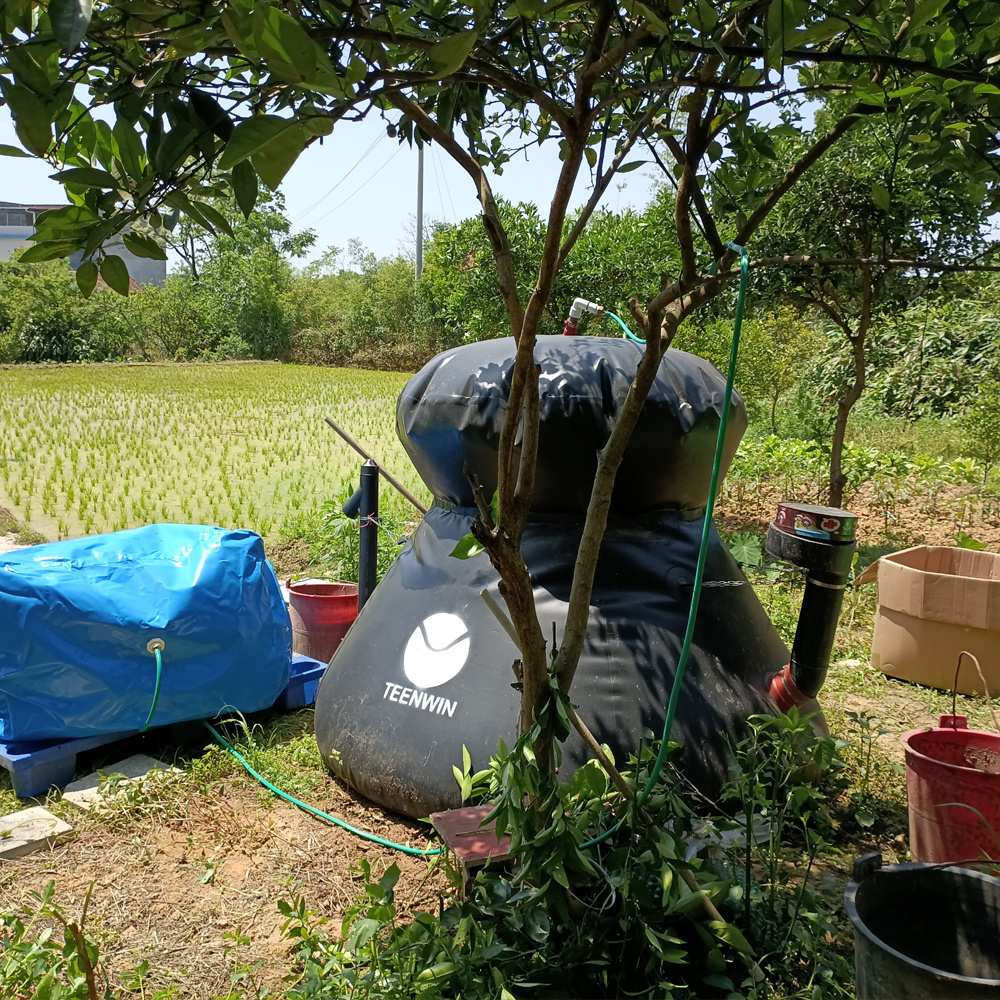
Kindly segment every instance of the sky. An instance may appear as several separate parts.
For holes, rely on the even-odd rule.
[[[286,199],[286,210],[295,231],[312,228],[318,237],[308,257],[316,257],[332,245],[344,251],[350,238],[356,238],[379,257],[413,252],[416,199],[417,151],[386,136],[384,121],[374,117],[361,123],[340,123],[332,135],[307,149],[286,176],[280,188]],[[456,223],[479,212],[472,179],[439,148],[431,146],[425,154],[424,189],[424,220]],[[522,154],[506,165],[502,176],[495,178],[494,193],[509,200],[535,202],[544,212],[549,203],[560,167],[555,141],[533,151],[529,162]],[[54,171],[46,162],[34,159],[0,157],[0,200],[18,203],[65,203],[63,187],[48,177]],[[612,211],[644,207],[651,198],[658,171],[654,164],[623,175],[619,185],[611,187],[601,203]],[[19,146],[7,108],[0,108],[0,143]],[[584,203],[589,194],[589,175],[582,170],[574,191],[573,206]]]

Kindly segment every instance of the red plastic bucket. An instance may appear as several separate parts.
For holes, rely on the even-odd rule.
[[[288,584],[289,598],[289,609],[293,630],[293,650],[323,662],[329,662],[340,643],[357,617],[358,611],[358,585],[354,583],[290,583]]]
[[[905,750],[909,813],[910,851],[915,862],[966,862],[976,860],[1000,860],[1000,736],[990,732],[966,729],[966,717],[942,715],[939,728],[909,731],[900,738]]]

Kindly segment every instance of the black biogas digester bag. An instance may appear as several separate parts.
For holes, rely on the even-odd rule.
[[[365,796],[412,817],[461,804],[452,770],[467,746],[476,768],[485,766],[501,738],[513,742],[520,703],[511,667],[518,652],[479,594],[486,588],[499,602],[497,575],[485,554],[463,561],[450,555],[476,516],[463,464],[473,469],[488,496],[495,491],[497,452],[514,360],[514,341],[506,339],[473,344],[441,353],[408,382],[397,405],[397,430],[414,464],[436,501],[374,593],[334,657],[318,691],[315,728],[319,747],[331,769]],[[619,763],[636,750],[644,729],[660,733],[687,619],[725,387],[718,371],[702,359],[671,349],[665,356],[619,470],[595,581],[588,637],[572,689],[572,700],[598,740],[611,746]],[[539,337],[535,350],[540,376],[540,431],[536,487],[521,549],[534,583],[537,610],[545,635],[562,633],[577,548],[598,459],[636,371],[642,348],[627,341],[584,337]],[[706,792],[715,792],[726,778],[730,742],[743,737],[749,714],[775,711],[763,678],[788,663],[788,653],[726,547],[713,528],[698,621],[672,738],[685,745],[683,765],[688,776]],[[734,395],[722,470],[727,469],[747,424],[743,401]],[[588,756],[575,731],[566,742],[561,773],[568,777]]]

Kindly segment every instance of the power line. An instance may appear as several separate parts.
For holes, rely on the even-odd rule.
[[[299,215],[293,222],[295,225],[316,208],[340,186],[367,157],[383,137],[379,134],[352,167],[324,194],[316,201]]]
[[[441,191],[441,182],[440,173],[436,157],[432,155],[431,161],[434,172],[435,182],[437,188],[442,214],[445,212],[444,200]],[[448,199],[451,209],[449,221],[453,223],[457,223],[456,215],[453,202],[451,196],[450,189],[446,183],[445,188],[448,195]],[[432,144],[430,148],[433,154],[434,148]]]
[[[317,224],[344,205],[349,201],[378,175],[395,157],[403,147],[399,145],[389,158],[360,185],[349,195],[343,200],[313,222]]]

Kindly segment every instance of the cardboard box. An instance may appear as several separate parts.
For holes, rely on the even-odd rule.
[[[948,691],[952,690],[959,653],[966,649],[978,658],[992,695],[1000,692],[1000,554],[943,546],[918,546],[881,558],[858,578],[857,584],[878,580],[879,602],[872,643],[871,664],[888,675]],[[958,680],[959,693],[981,693],[983,686],[972,662],[965,658]]]

